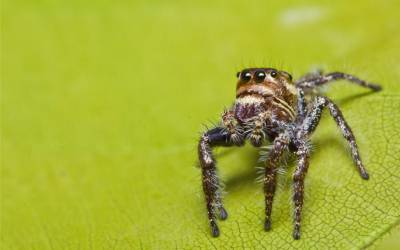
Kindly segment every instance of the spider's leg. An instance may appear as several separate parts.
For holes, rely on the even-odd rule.
[[[322,111],[324,107],[328,108],[337,125],[340,129],[344,138],[346,139],[350,146],[352,158],[362,178],[368,180],[369,176],[362,162],[356,141],[352,131],[350,127],[345,120],[341,111],[338,106],[327,97],[317,96],[315,100],[314,105],[307,116],[304,120],[300,133],[302,133],[302,136],[308,136],[314,131],[320,120]]]
[[[294,189],[294,194],[293,199],[295,207],[294,214],[294,222],[293,239],[300,239],[301,212],[302,211],[304,196],[304,180],[309,164],[309,147],[304,142],[298,149],[296,153],[298,157],[298,164],[295,171],[293,175]]]
[[[219,235],[219,230],[217,224],[216,225],[215,209],[219,209],[221,219],[227,219],[227,213],[223,207],[222,204],[220,192],[219,180],[216,169],[216,161],[212,153],[212,147],[217,146],[232,146],[233,144],[230,139],[230,134],[222,128],[218,127],[205,132],[201,137],[198,146],[198,150],[199,160],[202,171],[202,179],[203,189],[206,201],[206,205],[210,224],[213,236],[216,237]]]
[[[303,78],[296,81],[296,86],[301,88],[304,89],[312,89],[316,87],[321,86],[330,82],[340,80],[345,80],[363,87],[369,88],[375,91],[377,91],[381,90],[381,86],[377,84],[368,82],[361,79],[355,76],[348,74],[340,72],[335,72],[324,75],[316,75],[315,77]]]
[[[283,153],[287,148],[289,143],[289,137],[285,134],[281,134],[274,140],[273,145],[267,159],[265,167],[264,185],[265,205],[265,213],[266,217],[264,227],[265,230],[268,231],[271,229],[271,217],[273,197],[274,197],[276,186],[276,177],[278,165],[280,161],[281,157]]]
[[[298,93],[297,98],[297,111],[296,122],[302,122],[304,119],[306,115],[307,110],[306,109],[306,104],[307,104],[305,99],[304,92],[301,88],[297,88]]]

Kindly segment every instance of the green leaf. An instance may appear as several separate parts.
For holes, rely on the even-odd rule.
[[[5,2],[2,14],[1,169],[1,247],[6,249],[133,249],[251,248],[358,249],[371,246],[400,222],[400,173],[400,84],[398,15],[399,3],[392,1],[382,1],[379,5],[363,1],[337,1],[326,4],[320,1],[297,2],[293,5],[260,1],[250,3],[205,1],[201,3],[187,2],[168,2],[40,1],[36,3],[21,0]],[[228,221],[219,222],[220,238],[211,238],[201,189],[200,170],[195,168],[197,156],[196,145],[203,124],[210,125],[234,98],[235,72],[246,66],[274,66],[292,72],[295,78],[315,66],[322,66],[328,71],[344,71],[381,84],[384,90],[378,94],[343,82],[333,83],[326,93],[340,106],[357,139],[363,160],[370,174],[370,180],[364,181],[358,176],[345,143],[331,118],[326,114],[312,139],[314,146],[305,189],[306,195],[302,224],[302,237],[298,242],[292,239],[291,175],[293,168],[279,178],[280,185],[274,201],[271,232],[263,232],[263,197],[261,184],[256,183],[258,152],[255,148],[216,149],[219,171],[226,186],[225,204],[229,214]]]

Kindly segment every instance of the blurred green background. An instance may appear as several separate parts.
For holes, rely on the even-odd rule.
[[[400,144],[400,34],[400,1],[273,1],[48,1],[7,0],[2,2],[1,27],[1,243],[2,249],[103,249],[278,248],[357,249],[371,246],[382,249],[394,249],[400,245],[400,230],[392,230],[399,222],[400,184],[399,180]],[[385,91],[371,95],[367,90],[340,82],[330,87],[328,95],[340,105],[358,140],[362,155],[372,178],[368,182],[362,181],[354,169],[346,146],[331,118],[325,116],[313,139],[315,146],[306,185],[306,196],[302,240],[294,242],[291,237],[290,173],[280,177],[280,186],[274,204],[272,232],[263,233],[263,199],[261,185],[254,181],[257,176],[255,169],[258,152],[251,147],[235,150],[218,150],[220,171],[228,192],[225,201],[230,218],[225,222],[220,222],[221,238],[214,239],[210,237],[201,190],[200,171],[196,167],[196,142],[203,127],[217,121],[221,110],[233,102],[236,71],[248,66],[272,66],[292,72],[295,78],[315,67],[322,67],[328,71],[345,71],[382,84]]]

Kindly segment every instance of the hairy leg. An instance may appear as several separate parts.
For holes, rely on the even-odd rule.
[[[304,179],[308,169],[309,163],[309,147],[304,142],[298,149],[296,153],[298,157],[298,164],[295,171],[293,175],[294,189],[293,201],[294,201],[294,222],[293,239],[300,239],[301,214],[303,206],[304,194]]]
[[[276,186],[276,178],[277,168],[283,153],[287,148],[289,143],[289,137],[285,134],[281,134],[275,139],[272,147],[267,159],[265,167],[264,185],[265,205],[265,213],[266,217],[264,227],[265,230],[268,231],[271,229],[271,218],[273,197],[274,197]]]
[[[340,72],[335,72],[324,75],[315,75],[315,77],[311,77],[313,76],[303,78],[296,81],[296,86],[301,88],[304,89],[312,89],[316,87],[321,86],[327,83],[334,81],[341,80],[345,80],[363,87],[369,88],[375,91],[377,91],[381,90],[381,86],[376,84],[365,81],[355,76],[348,74]]]
[[[344,138],[346,139],[350,146],[351,152],[352,157],[354,162],[357,167],[360,174],[363,179],[368,179],[369,176],[362,162],[356,141],[352,131],[350,127],[345,120],[342,113],[337,105],[328,98],[326,97],[318,96],[315,100],[313,106],[305,119],[304,118],[303,124],[297,135],[298,138],[307,137],[314,131],[320,120],[323,108],[327,107],[329,110],[331,115],[334,119],[337,125],[340,129]]]
[[[298,93],[297,98],[297,111],[296,122],[298,122],[298,123],[303,121],[305,117],[307,111],[306,108],[306,102],[304,94],[304,92],[301,88],[297,88]]]
[[[212,147],[217,146],[232,146],[233,144],[230,139],[230,134],[223,129],[218,127],[210,130],[204,133],[201,137],[198,146],[198,150],[199,160],[202,171],[202,178],[203,190],[205,197],[208,216],[211,228],[212,235],[216,238],[219,234],[219,230],[216,221],[215,210],[219,210],[221,220],[227,218],[227,212],[223,207],[220,193],[219,184],[219,179],[216,170],[216,161],[214,158],[212,151]]]

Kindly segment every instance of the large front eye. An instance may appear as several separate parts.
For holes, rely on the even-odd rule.
[[[240,75],[242,81],[246,82],[250,80],[251,78],[251,73],[248,71],[242,71]]]
[[[266,76],[265,72],[261,71],[257,71],[255,74],[255,81],[258,83],[263,82]]]

